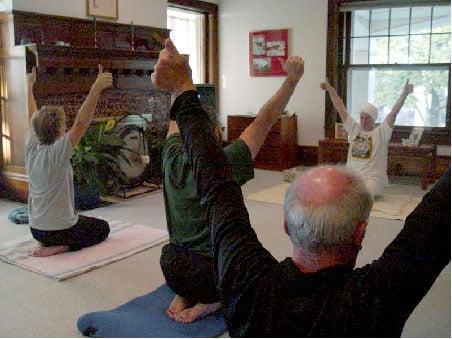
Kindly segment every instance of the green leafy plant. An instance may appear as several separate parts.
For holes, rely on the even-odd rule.
[[[126,150],[131,151],[126,146],[125,142],[119,137],[111,127],[108,121],[92,124],[85,133],[81,140],[74,150],[74,154],[71,160],[74,171],[74,180],[80,189],[92,190],[97,188],[101,194],[110,194],[120,189],[128,180],[119,167],[119,159],[123,159],[126,163],[130,165],[129,160],[124,152]]]
[[[148,167],[148,173],[147,175],[151,182],[157,184],[161,184],[163,179],[162,166],[162,153],[167,131],[159,127],[159,125],[153,122],[149,125],[149,128],[145,130],[145,136],[148,142],[148,146],[150,159],[150,163]]]

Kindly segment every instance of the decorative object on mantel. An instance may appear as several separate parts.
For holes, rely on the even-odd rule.
[[[270,30],[251,32],[249,34],[249,76],[282,76],[286,75],[281,61],[286,61],[288,57],[288,29],[280,29],[278,30]]]
[[[418,146],[419,144],[425,129],[424,127],[413,127],[412,131],[408,139],[402,139],[402,144],[405,146]]]
[[[113,19],[118,19],[118,0],[87,0],[87,16],[94,16]]]

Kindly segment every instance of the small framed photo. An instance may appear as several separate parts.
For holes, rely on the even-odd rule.
[[[87,0],[87,16],[104,17],[102,18],[118,19],[118,0]]]
[[[413,127],[410,137],[411,138],[414,145],[419,145],[421,139],[424,132],[425,128],[421,127]]]
[[[338,140],[347,140],[348,138],[347,132],[345,130],[342,123],[335,123],[335,139]]]

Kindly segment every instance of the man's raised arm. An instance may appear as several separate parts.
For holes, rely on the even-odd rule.
[[[243,131],[239,138],[245,142],[250,150],[252,159],[256,157],[268,133],[274,124],[279,118],[284,111],[296,87],[304,72],[304,62],[302,58],[298,56],[290,56],[284,65],[284,67],[287,73],[287,76],[283,83],[276,93],[262,106],[253,122]]]

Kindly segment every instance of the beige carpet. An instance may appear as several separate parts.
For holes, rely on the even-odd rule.
[[[421,201],[422,197],[402,194],[395,194],[391,192],[403,192],[404,188],[401,184],[400,187],[394,187],[398,185],[391,185],[390,192],[388,192],[374,202],[373,208],[371,212],[372,217],[394,220],[404,220],[418,204]],[[286,191],[290,184],[288,183],[284,183],[279,185],[278,185],[247,196],[247,199],[255,201],[282,205],[284,201],[284,196]]]
[[[73,252],[68,252],[53,256],[47,257],[34,257],[31,255],[38,245],[38,242],[32,238],[31,234],[6,242],[0,243],[0,260],[43,275],[50,278],[60,281],[70,278],[95,269],[127,257],[159,244],[167,240],[168,236],[167,231],[146,226],[140,225],[134,225],[118,221],[110,221],[110,234],[106,240],[94,246]]]

